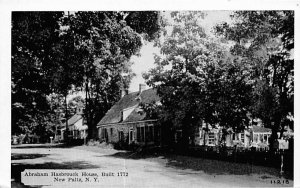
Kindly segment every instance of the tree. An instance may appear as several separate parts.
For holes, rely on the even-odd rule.
[[[159,26],[159,12],[124,12],[78,12],[65,14],[61,12],[14,12],[12,22],[12,107],[13,121],[12,125],[14,132],[21,131],[19,128],[24,127],[31,131],[31,120],[38,126],[42,124],[40,121],[53,112],[53,101],[47,99],[51,93],[64,97],[64,116],[67,120],[70,117],[67,100],[67,96],[74,91],[86,91],[86,116],[88,121],[90,138],[94,138],[96,125],[106,112],[119,98],[120,90],[128,88],[130,80],[134,75],[131,70],[131,66],[130,57],[137,54],[142,45],[143,36],[146,40],[153,40],[156,36]],[[52,122],[56,120],[50,118]]]
[[[231,17],[236,21],[231,25],[225,23],[218,25],[215,29],[216,33],[228,40],[235,42],[231,50],[232,53],[240,57],[244,63],[250,67],[251,78],[253,82],[252,105],[252,115],[262,119],[266,127],[271,127],[275,137],[278,130],[283,131],[288,114],[293,114],[294,80],[293,82],[294,62],[292,53],[294,46],[294,11],[235,11]]]
[[[51,126],[45,126],[54,123],[55,119],[51,118],[54,114],[51,102],[47,100],[47,96],[52,93],[62,94],[65,98],[65,118],[69,118],[66,98],[70,91],[76,83],[77,68],[79,62],[75,61],[73,39],[68,35],[61,35],[61,20],[64,15],[64,12],[14,12],[12,15],[12,101],[12,115],[13,119],[12,126],[15,127],[17,132],[25,132],[18,128],[26,127],[26,132],[32,132],[36,127],[42,135],[42,130],[49,131]]]
[[[245,126],[247,119],[246,115],[247,109],[247,92],[251,89],[248,85],[246,78],[243,74],[246,70],[238,59],[226,52],[226,49],[218,44],[205,33],[199,22],[206,15],[201,12],[172,12],[171,17],[173,18],[172,31],[166,34],[162,44],[161,52],[163,56],[155,56],[155,63],[158,66],[143,76],[147,79],[147,83],[157,89],[157,93],[161,98],[162,105],[159,109],[164,112],[160,114],[160,118],[166,122],[172,122],[174,129],[178,128],[182,130],[182,144],[186,146],[189,142],[189,138],[193,137],[195,127],[201,126],[203,122],[212,126],[219,124],[225,127],[231,127],[241,129]]]
[[[73,51],[70,53],[73,58],[66,57],[70,62],[67,66],[75,66],[63,70],[71,70],[77,73],[71,77],[69,83],[76,88],[81,88],[86,94],[86,107],[85,114],[89,128],[89,138],[96,138],[96,125],[104,115],[109,108],[120,98],[120,89],[128,89],[130,80],[134,75],[130,67],[131,66],[130,57],[137,54],[142,45],[142,38],[144,35],[146,39],[150,40],[154,38],[159,28],[158,21],[159,16],[158,12],[76,12],[76,13],[65,17],[62,21],[62,24],[65,29],[61,31],[61,36],[66,36],[73,45]],[[146,17],[139,17],[135,19],[140,14]]]
[[[12,85],[12,134],[27,133],[31,133],[39,126],[44,127],[50,119],[45,117],[49,109],[46,96],[51,93],[51,89],[49,85],[51,81],[47,76],[47,68],[51,62],[51,53],[49,53],[54,45],[58,40],[58,34],[56,31],[59,27],[58,21],[62,14],[62,12],[12,12]]]
[[[76,110],[78,106],[78,104],[82,103],[80,104],[85,105],[85,99],[82,98],[82,96],[77,96],[73,97],[70,101],[69,99],[68,104],[69,114],[73,115],[76,114]]]

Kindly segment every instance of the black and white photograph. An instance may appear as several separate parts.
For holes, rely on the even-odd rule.
[[[10,124],[4,125],[10,128],[10,171],[11,187],[223,187],[294,187],[295,172],[294,142],[294,71],[295,9],[219,10],[201,10],[200,6],[197,10],[78,10],[59,9],[51,11],[23,10],[10,11],[10,58],[10,109]]]

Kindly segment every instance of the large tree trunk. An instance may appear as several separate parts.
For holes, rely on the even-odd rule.
[[[86,87],[87,92],[86,97],[87,102],[86,105],[86,114],[88,129],[88,139],[94,139],[94,141],[97,137],[98,136],[97,131],[96,124],[99,122],[96,122],[95,117],[95,115],[91,107],[93,104],[91,100],[91,92],[87,86]]]
[[[206,125],[204,132],[203,141],[203,146],[207,146],[206,145],[207,140],[206,139],[208,131],[208,123],[205,123]],[[202,130],[203,130],[203,129],[202,128]]]
[[[182,127],[182,136],[181,141],[179,147],[180,147],[179,150],[183,152],[187,151],[189,147],[189,128],[188,124],[184,124]]]

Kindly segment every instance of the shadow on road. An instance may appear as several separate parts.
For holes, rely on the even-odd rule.
[[[20,149],[36,148],[69,148],[76,147],[77,145],[61,144],[21,144],[19,145],[11,145],[11,148]]]
[[[253,173],[258,174],[264,174],[266,173],[272,175],[278,176],[279,174],[278,170],[274,168],[265,167],[252,165],[250,164],[244,164],[225,161],[222,161],[210,159],[199,158],[184,156],[180,156],[172,155],[174,156],[169,156],[167,160],[167,166],[174,167],[182,169],[190,169],[198,171],[202,171],[208,174],[221,175],[248,175]]]
[[[34,159],[48,156],[50,154],[36,154],[20,153],[12,153],[11,156],[11,160],[17,160],[30,159]]]
[[[139,152],[128,151],[126,152],[118,152],[114,154],[108,156],[119,158],[128,159],[136,159],[134,160],[143,159],[150,159],[158,162],[168,167],[185,170],[186,169],[197,171],[202,171],[207,174],[214,175],[245,175],[256,174],[260,175],[262,179],[269,179],[273,177],[281,177],[280,172],[277,168],[262,166],[255,165],[248,163],[241,163],[219,160],[202,158],[200,157],[196,157],[181,155],[174,154],[169,152],[149,152],[145,151]],[[283,177],[289,179],[294,179],[288,174],[283,174]]]

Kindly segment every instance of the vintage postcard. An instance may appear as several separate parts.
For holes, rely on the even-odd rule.
[[[296,0],[283,9],[277,6],[250,8],[240,6],[229,8],[197,7],[175,8],[126,8],[88,9],[61,7],[57,9],[12,9],[8,11],[10,28],[10,79],[9,87],[11,120],[9,134],[10,162],[10,187],[225,187],[293,187],[297,185],[296,159],[295,154],[296,124],[294,91],[296,50],[295,39],[299,10]]]

